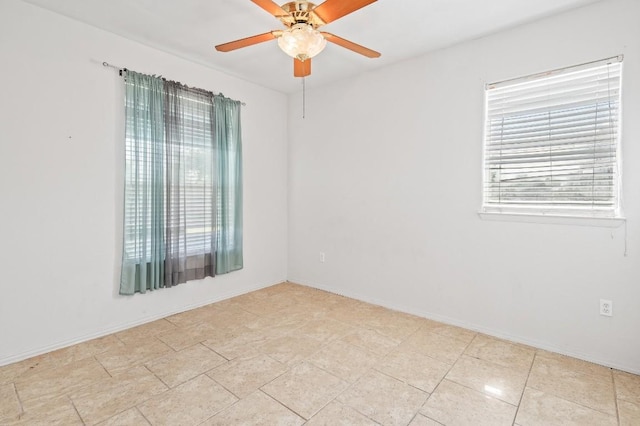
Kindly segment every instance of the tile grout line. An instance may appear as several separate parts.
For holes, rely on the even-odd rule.
[[[534,355],[530,365],[526,380],[518,403],[516,407],[516,410],[512,424],[514,426],[517,418],[525,391],[526,391],[529,380],[533,366],[537,357],[537,351],[534,351]]]
[[[591,411],[595,411],[601,414],[602,414],[606,415],[610,417],[614,417],[612,414],[608,413],[596,408],[588,406],[578,402],[570,400],[564,397],[556,395],[553,393],[531,386],[530,387],[530,388],[562,400],[569,403],[585,408]]]
[[[205,375],[232,395],[238,399],[231,404],[216,412],[209,417],[203,420],[202,422],[198,423],[198,425],[202,424],[213,418],[219,414],[236,405],[241,402],[244,398],[241,398],[223,385],[207,374],[204,373],[195,377],[198,377],[202,375]]]
[[[197,377],[197,376],[194,377],[190,379],[188,379],[172,387],[167,383],[153,371],[152,371],[150,367],[147,366],[147,362],[141,365],[148,370],[153,376],[166,386],[169,390],[173,389],[190,380]]]
[[[132,367],[127,370],[127,371],[135,368],[140,367],[144,368],[148,372],[162,384],[167,388],[161,392],[156,395],[155,396],[159,396],[174,389],[170,387],[161,380],[154,372],[150,370],[151,369],[145,365],[147,364],[141,364]],[[154,396],[151,396],[146,399],[142,401],[138,402],[136,406],[144,403],[148,401],[154,397]]]
[[[599,409],[588,406],[581,403],[570,400],[560,396],[558,396],[550,392],[539,389],[535,387],[530,387],[530,388],[562,400],[569,403],[585,408],[591,411],[595,411],[601,414],[602,414],[606,415],[610,417],[614,417],[615,416],[611,414],[603,411]]]
[[[244,398],[239,395],[235,393],[230,389],[228,388],[213,377],[209,376],[209,372],[213,370],[213,369],[201,374],[189,380],[189,381],[194,379],[203,375],[213,381],[220,386],[225,390],[238,399],[237,401],[232,404],[233,405],[242,400]]]
[[[414,415],[409,423],[410,424],[416,416],[421,415],[420,411],[426,403],[430,397],[432,393],[425,390],[417,387],[405,381],[391,375],[375,367],[372,367],[373,370],[392,379],[396,380],[414,389],[426,394],[427,396],[424,401],[418,409],[418,410]],[[434,389],[435,392],[435,386]]]
[[[590,371],[587,372],[575,370],[571,372],[573,376],[584,377],[597,381],[601,383],[610,382],[610,380],[600,377],[596,374],[594,374]],[[586,361],[566,355],[550,352],[555,355],[560,355],[560,357],[579,362],[606,369],[611,376],[612,381],[613,379],[613,368],[594,363],[589,361]],[[613,415],[597,408],[591,407],[556,395],[534,387],[532,388],[552,395],[564,400],[601,413],[611,416]],[[559,361],[552,357],[546,357],[543,355],[539,357],[552,362]],[[536,349],[536,359],[539,351],[548,352],[546,350]],[[616,393],[615,380],[613,383],[614,396]],[[627,374],[633,374],[632,372]]]
[[[562,360],[576,361],[581,364],[587,364],[587,365],[611,371],[616,370],[612,367],[609,367],[604,365],[563,354],[555,352],[548,351],[540,348],[532,347],[540,358],[548,360],[552,362],[559,362]],[[593,379],[601,381],[606,380],[596,374],[589,370],[590,371],[575,371],[578,375],[587,376]],[[640,375],[632,373],[625,372],[625,373],[640,377]],[[545,355],[546,352],[552,355],[552,356]],[[537,353],[541,352],[541,354]]]
[[[171,390],[171,388],[165,383],[154,373],[144,364],[137,364],[118,374],[102,380],[110,380],[129,371],[134,368],[141,367],[145,369],[153,376],[157,379],[164,385],[168,388],[155,396],[159,396]],[[144,400],[139,402],[135,405],[125,407],[123,410],[118,412],[107,418],[100,420],[99,423],[102,423],[131,409],[136,409],[149,424],[151,423],[142,412],[138,407],[148,401],[154,396],[150,396],[150,397]],[[75,405],[69,395],[67,395],[71,401],[75,409]]]
[[[443,424],[423,414],[418,411],[411,420],[408,424],[407,426],[410,426],[413,421],[419,416],[421,416],[437,424],[438,425],[444,426]]]
[[[446,378],[449,373],[455,365],[460,358],[474,341],[475,341],[478,335],[478,333],[476,333],[469,343],[465,347],[461,353],[457,358],[451,365],[447,371],[440,380],[434,387],[432,392],[430,392],[428,397],[424,404],[422,405],[421,409],[425,407],[425,406],[429,401],[431,397],[436,391],[441,384]]]
[[[220,353],[215,350],[215,349],[210,347],[203,342],[199,343],[199,344],[208,349],[217,355],[221,357],[227,361],[227,363],[232,362],[233,360],[226,357]],[[213,368],[217,368],[219,366],[217,366]],[[225,364],[220,364],[223,365]]]
[[[614,400],[616,415],[617,424],[620,425],[620,415],[618,402],[617,393],[617,388],[615,380],[615,377],[613,373],[613,369],[610,369],[611,375],[611,380],[613,387],[613,392]]]
[[[65,397],[69,399],[72,403],[75,410],[75,405],[72,400],[71,394],[82,391],[98,383],[102,382],[106,380],[110,380],[113,377],[109,372],[97,359],[95,355],[81,359],[75,362],[80,362],[85,361],[91,358],[101,367],[108,376],[108,377],[101,378],[96,380],[92,380],[77,388],[72,390],[67,390],[62,393],[58,394],[54,394],[47,396],[41,396],[27,401],[33,401],[42,400],[51,401],[58,397]],[[70,363],[55,367],[56,369],[61,368],[69,367],[74,363]],[[21,406],[23,401],[20,398]],[[17,388],[16,391],[17,394]]]
[[[360,376],[357,380],[352,383],[348,384],[346,388],[335,396],[330,402],[334,401],[339,404],[347,407],[353,410],[370,420],[377,424],[381,424],[379,422],[373,419],[369,416],[356,408],[341,402],[337,398],[346,392],[357,384],[371,371],[377,371],[374,367],[370,367],[362,376]]]
[[[152,425],[151,421],[145,416],[143,412],[139,409],[138,405],[131,407],[136,410],[145,420],[150,425]]]
[[[318,413],[332,402],[335,402],[343,406],[345,406],[357,412],[368,419],[377,424],[381,424],[358,409],[347,404],[344,404],[338,400],[338,397],[346,392],[362,380],[369,372],[374,371],[414,388],[429,395],[429,393],[421,389],[416,388],[403,381],[378,370],[374,365],[368,369],[353,382],[351,383],[337,376],[333,373],[320,366],[317,365],[309,359],[324,349],[332,343],[340,341],[346,344],[364,351],[378,358],[380,362],[392,351],[396,349],[401,344],[403,340],[387,353],[383,355],[379,355],[370,351],[368,348],[363,348],[359,346],[351,344],[342,340],[345,337],[356,332],[358,328],[363,328],[359,325],[354,325],[333,319],[336,321],[352,326],[355,330],[339,338],[328,342],[317,351],[300,362],[308,362],[328,374],[346,383],[348,385],[332,399],[313,415]],[[367,328],[367,329],[381,336],[389,339],[389,337],[382,334],[373,329]],[[419,326],[418,329],[405,338],[405,340],[417,333],[420,328]]]
[[[421,415],[439,425],[444,426],[445,426],[444,424],[440,422],[435,420],[430,417],[423,414],[421,414]]]
[[[75,404],[71,398],[70,395],[67,394],[66,396],[69,402],[72,406],[78,417],[84,426],[86,423],[84,419],[79,412]]]
[[[308,362],[317,368],[347,384],[347,386],[317,411],[309,419],[305,419],[305,423],[309,422],[312,418],[327,406],[333,402],[349,408],[377,424],[379,423],[367,415],[361,412],[356,408],[338,401],[338,397],[350,389],[372,370],[376,370],[372,366],[352,383],[342,379],[331,372],[317,365],[309,359],[324,349],[331,343],[336,342],[351,334],[352,333],[347,333],[347,334],[337,339],[328,342],[315,352],[300,362]],[[368,349],[352,345],[355,347],[365,351],[371,353]],[[360,327],[359,322],[355,326],[347,324],[358,328]],[[349,344],[348,342],[344,342],[345,344]],[[352,332],[355,333],[356,329]],[[374,329],[373,331],[377,333]],[[384,355],[379,358],[382,358]]]
[[[15,382],[11,382],[12,387],[15,395],[18,402],[19,408],[19,420],[25,413],[25,412],[22,400],[19,394],[18,393],[17,388]]]
[[[314,416],[328,405],[333,402],[349,408],[377,424],[379,423],[364,413],[361,412],[356,408],[338,401],[338,397],[346,392],[358,383],[371,371],[377,371],[374,366],[368,369],[352,383],[342,379],[324,368],[315,364],[315,363],[309,359],[326,348],[331,343],[339,341],[348,336],[355,333],[360,329],[369,330],[383,337],[388,338],[388,336],[386,336],[373,329],[367,328],[363,328],[364,325],[359,321],[354,324],[348,323],[338,320],[333,320],[350,326],[354,328],[352,332],[348,333],[341,337],[328,342],[315,352],[303,360],[303,362],[308,362],[328,374],[347,384],[347,386],[335,396],[326,404],[315,413]],[[387,356],[387,354],[378,356],[366,348],[355,345],[350,345],[356,348],[363,350],[381,359]],[[348,345],[351,344],[347,342],[342,342]]]
[[[137,405],[133,406],[127,407],[122,410],[117,412],[111,416],[105,419],[100,420],[98,424],[101,423],[105,422],[115,417],[120,415],[129,410],[134,409],[135,409],[141,413],[140,410],[137,410]],[[85,424],[87,423],[82,422]]]
[[[417,416],[421,415],[418,409],[418,412],[414,414],[414,415],[411,419],[407,425],[409,425],[415,420]]]
[[[364,345],[360,345],[356,343],[346,341],[344,342],[354,346],[372,353],[377,356],[386,357],[389,353],[398,348],[398,346],[403,342],[397,343],[392,339],[380,333],[373,329],[362,326],[358,324],[359,325],[352,326],[356,329],[351,333],[346,335],[340,340],[344,340],[344,338],[351,336],[361,331],[374,333],[386,340],[393,342],[394,346],[390,349],[383,353],[374,352],[369,348]]]
[[[522,398],[523,393],[530,374],[535,356],[535,351],[534,356],[529,367],[528,368],[528,372],[523,389],[517,404],[507,401],[497,396],[491,395],[481,391],[479,391],[457,381],[450,378],[446,379],[452,382],[467,388],[501,401],[513,406],[518,407]],[[517,369],[516,367],[508,366],[494,362],[490,360],[469,355],[463,352],[458,359],[456,363],[463,357],[474,359],[487,363],[495,367],[502,368],[507,370],[516,371]],[[469,346],[472,344],[470,342]]]
[[[261,352],[261,354],[266,356],[275,361],[285,366],[285,371],[284,371],[280,374],[267,382],[259,386],[257,390],[263,391],[264,394],[270,395],[262,390],[263,387],[271,383],[277,379],[285,374],[286,374],[291,371],[293,367],[285,363],[281,362],[267,354],[265,354]]]
[[[289,407],[280,401],[276,398],[265,391],[261,387],[256,390],[256,391],[261,393],[267,397],[274,401],[286,409],[292,412],[299,417],[305,421],[302,423],[307,423],[317,412],[315,413],[308,419],[300,413],[294,410],[293,408]],[[318,412],[323,408],[325,407],[323,406]]]
[[[219,385],[238,399],[238,400],[224,409],[214,414],[199,424],[202,424],[211,419],[231,407],[237,404],[244,399],[225,386],[213,377],[208,374],[219,367],[226,364],[222,364],[211,369],[206,372],[202,373]],[[253,343],[249,344],[260,353],[258,355],[247,358],[252,359],[260,355],[264,355],[270,359],[279,363],[285,366],[285,371],[278,375],[262,386],[264,386],[291,370],[288,365],[277,360],[268,355],[263,353],[257,349]],[[274,398],[262,391],[261,387],[251,391],[250,395],[256,392],[260,392],[269,398],[275,401],[304,420],[304,418]],[[220,356],[227,361],[226,365],[241,357],[230,359],[219,353],[212,348],[206,345],[201,341],[200,344]],[[244,311],[255,315],[259,318],[264,318],[264,316],[251,313],[251,312],[244,310]],[[240,306],[239,309],[243,309]]]

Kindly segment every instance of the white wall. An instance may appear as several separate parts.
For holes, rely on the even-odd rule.
[[[287,267],[287,159],[286,96],[172,56],[16,0],[0,1],[0,170],[0,365],[51,349],[285,280]],[[123,114],[122,81],[115,70],[101,66],[103,60],[144,73],[158,74],[198,87],[222,92],[227,96],[248,103],[242,110],[244,154],[245,269],[230,274],[133,297],[117,296],[120,263],[123,159]]]
[[[300,94],[287,98],[280,94],[14,0],[0,1],[0,206],[0,365],[162,316],[288,279],[640,373],[640,195],[640,148],[636,142],[640,136],[640,29],[634,20],[640,13],[638,0],[606,0],[592,6],[438,52],[307,93],[307,118],[301,121]],[[134,297],[118,297],[122,195],[122,82],[115,71],[100,66],[103,60],[139,71],[158,74],[242,100],[245,177],[245,269],[235,273]],[[620,54],[625,53],[623,152],[628,254],[625,258],[625,229],[483,221],[476,216],[481,202],[481,156],[484,83]],[[614,300],[614,318],[598,316],[600,297]],[[318,262],[318,252],[326,251],[326,263]]]
[[[306,119],[301,119],[300,93],[289,98],[289,279],[369,301],[635,372],[640,374],[640,119],[640,3],[636,0],[610,0],[453,47],[307,93]],[[628,254],[625,258],[625,229],[480,220],[484,84],[621,54],[625,54],[623,109],[624,204],[627,220]],[[614,317],[599,316],[599,298],[613,299]],[[320,252],[326,252],[326,263],[319,263]]]

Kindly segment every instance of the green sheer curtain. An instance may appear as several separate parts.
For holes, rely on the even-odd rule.
[[[126,121],[124,235],[120,294],[130,295],[233,271],[243,268],[242,241],[242,152],[240,118],[240,102],[164,79],[128,71],[125,75],[125,111]]]
[[[240,113],[241,105],[239,101],[235,101],[221,96],[214,96],[214,103],[215,130],[214,137],[218,150],[218,167],[219,221],[216,263],[216,273],[222,274],[243,268],[242,243],[243,239],[242,194],[242,151]]]
[[[164,86],[161,79],[128,71],[126,75],[125,92],[125,136],[126,140],[125,159],[125,185],[124,242],[120,294],[128,294],[161,288],[164,282],[164,268],[165,250],[164,230],[165,226],[164,191]]]

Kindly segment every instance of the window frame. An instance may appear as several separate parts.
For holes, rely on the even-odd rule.
[[[482,153],[481,206],[478,214],[482,219],[504,221],[563,224],[573,224],[593,226],[618,227],[625,222],[622,207],[622,138],[621,134],[622,126],[622,104],[623,54],[609,58],[502,81],[485,85],[484,92],[483,138]],[[550,202],[532,203],[528,206],[501,204],[489,201],[490,182],[488,178],[490,170],[487,149],[490,142],[490,129],[492,125],[490,121],[490,90],[497,88],[512,88],[520,84],[536,82],[547,83],[544,87],[551,85],[545,78],[553,78],[565,73],[569,73],[582,70],[594,70],[598,67],[619,62],[619,85],[616,89],[616,103],[615,132],[612,139],[615,146],[612,194],[613,207],[609,208],[589,208],[580,208],[576,206],[580,203],[574,201],[573,206],[552,207]],[[554,111],[553,106],[548,106],[549,113],[568,112],[571,108],[560,104]],[[531,152],[531,163],[535,163],[535,153]],[[518,200],[516,192],[516,204],[523,204],[523,199]],[[522,117],[532,113],[528,110],[524,110]],[[569,122],[575,126],[579,119]],[[597,109],[598,101],[594,101],[593,106]],[[553,185],[549,192],[558,187]],[[558,143],[548,145],[558,147]],[[512,118],[518,116],[515,112]]]

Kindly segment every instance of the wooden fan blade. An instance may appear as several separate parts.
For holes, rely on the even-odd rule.
[[[301,61],[298,59],[294,58],[294,77],[305,77],[310,75],[311,73],[311,59],[306,59],[305,61]]]
[[[270,0],[250,0],[254,3],[269,13],[276,17],[285,16],[289,14],[277,4]]]
[[[223,52],[227,52],[241,48],[272,40],[277,37],[277,32],[275,31],[270,32],[245,38],[222,44],[215,46],[216,50]]]
[[[376,1],[377,0],[327,0],[312,10],[314,11],[312,12],[326,24],[338,19]]]
[[[382,56],[379,52],[372,50],[360,45],[350,41],[334,35],[330,33],[322,32],[322,34],[326,40],[333,43],[360,54],[370,58],[376,58]]]

